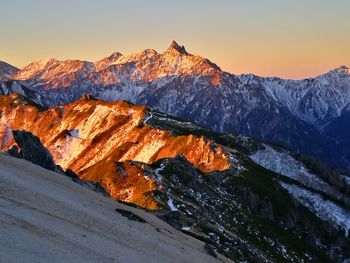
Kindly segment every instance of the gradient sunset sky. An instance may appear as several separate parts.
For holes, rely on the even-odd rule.
[[[149,48],[162,52],[168,47],[173,39],[185,46],[190,53],[198,54],[209,59],[219,65],[222,69],[236,74],[245,73],[298,79],[317,75],[342,65],[350,66],[350,0],[170,0],[94,0],[0,0],[0,59],[21,68],[34,60],[54,57],[62,60],[70,58],[95,61],[116,51],[126,54]]]

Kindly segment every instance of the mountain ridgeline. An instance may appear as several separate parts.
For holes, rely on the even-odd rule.
[[[174,41],[165,52],[159,53],[151,49],[128,55],[123,55],[117,52],[96,62],[73,60],[60,61],[51,59],[34,62],[20,70],[11,68],[12,75],[6,73],[8,84],[2,84],[1,92],[6,95],[11,89],[11,83],[17,87],[21,85],[33,91],[32,97],[36,97],[43,106],[50,107],[75,101],[84,94],[89,93],[95,97],[107,101],[126,100],[136,104],[152,106],[165,113],[188,119],[217,132],[237,132],[258,139],[280,144],[303,154],[309,155],[333,167],[342,170],[349,171],[350,167],[349,137],[350,83],[349,68],[343,66],[317,77],[298,81],[275,78],[265,78],[252,75],[242,75],[238,76],[222,71],[218,66],[207,59],[188,53],[185,48]]]
[[[335,181],[332,175],[317,171],[310,163],[305,163],[301,158],[280,147],[261,143],[240,135],[216,133],[179,118],[170,116],[145,106],[137,106],[125,101],[106,102],[87,96],[66,105],[46,109],[22,95],[13,94],[0,97],[0,149],[42,165],[61,170],[81,184],[99,192],[106,193],[113,199],[149,210],[176,228],[206,243],[206,249],[214,256],[220,254],[233,260],[256,262],[340,262],[349,258],[350,204],[350,179],[344,175]]]
[[[0,150],[73,178],[76,182],[126,204],[142,208],[155,214],[177,229],[205,242],[207,252],[214,257],[223,256],[237,262],[345,262],[350,259],[350,178],[346,172],[339,172],[319,163],[320,161],[340,170],[349,171],[350,157],[349,125],[350,111],[350,70],[344,66],[312,79],[296,81],[245,75],[237,76],[223,71],[215,64],[204,58],[190,53],[174,41],[164,53],[149,49],[130,55],[123,55],[117,52],[97,62],[73,60],[61,61],[51,59],[34,62],[20,70],[0,61],[0,124]]]

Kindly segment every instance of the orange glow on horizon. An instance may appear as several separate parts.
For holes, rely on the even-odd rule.
[[[233,50],[228,54],[218,52],[214,49],[205,49],[199,48],[202,52],[196,52],[195,48],[188,49],[189,53],[207,58],[212,62],[218,65],[224,71],[238,75],[241,74],[253,74],[268,77],[278,77],[290,79],[301,79],[314,77],[339,67],[343,65],[350,66],[350,55],[348,58],[342,54],[335,56],[328,55],[326,59],[317,57],[316,55],[311,53],[307,54],[300,53],[293,56],[287,52],[282,56],[280,51],[278,52],[270,50],[266,50],[263,52],[247,52],[248,55]],[[22,68],[34,61],[42,59],[42,57],[33,58],[24,62],[18,58],[7,59],[2,57],[0,59],[19,68]],[[119,50],[100,52],[95,55],[82,55],[81,60],[92,61],[97,61]],[[54,57],[60,60],[73,59],[80,59],[75,56],[70,57],[63,55],[66,50],[60,50],[61,56],[47,56],[45,59]],[[134,49],[130,53],[134,53],[141,50]],[[157,50],[160,54],[165,51],[164,47],[163,51]],[[129,53],[123,52],[124,55],[128,55]],[[216,79],[212,81],[220,81]]]
[[[161,0],[143,1],[134,0],[124,1],[107,1],[66,0],[54,1],[40,0],[30,1],[12,0],[2,2],[3,13],[0,18],[0,28],[3,37],[0,43],[0,59],[21,68],[35,60],[54,57],[61,60],[70,59],[78,59],[96,61],[117,51],[127,55],[150,47],[162,53],[174,39],[181,45],[185,46],[189,53],[196,54],[209,59],[224,70],[234,74],[251,73],[264,76],[275,76],[294,79],[313,77],[343,65],[350,66],[350,25],[349,20],[350,0],[318,0],[316,6],[314,1],[296,0],[292,1],[256,0],[246,1],[204,0],[200,2],[193,0],[179,0],[176,5]]]

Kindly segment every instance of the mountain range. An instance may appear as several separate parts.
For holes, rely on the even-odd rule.
[[[175,228],[204,242],[208,253],[216,258],[219,254],[235,261],[262,262],[342,262],[349,258],[350,204],[350,181],[348,176],[321,169],[315,163],[278,146],[259,142],[241,135],[217,133],[180,118],[170,116],[150,107],[134,105],[126,101],[106,102],[87,95],[69,104],[45,108],[26,96],[15,94],[0,96],[0,150],[18,158],[23,158],[52,171],[70,177],[73,181],[125,204],[140,207],[155,214]]]
[[[53,59],[34,62],[21,70],[1,61],[0,104],[0,151],[27,160],[54,172],[59,176],[67,176],[79,184],[129,206],[135,206],[154,214],[178,230],[204,242],[207,253],[216,259],[243,262],[347,262],[350,258],[349,250],[350,244],[350,176],[346,173],[329,168],[318,161],[345,171],[349,170],[349,100],[350,78],[349,69],[344,66],[312,79],[298,81],[259,77],[254,75],[235,75],[223,71],[215,64],[204,58],[188,53],[184,47],[173,41],[167,50],[160,54],[151,49],[125,56],[117,52],[97,62],[73,60],[61,61]],[[28,174],[34,180],[40,180]]]
[[[75,101],[87,92],[97,98],[107,101],[126,100],[137,104],[148,105],[168,114],[191,120],[198,124],[219,132],[235,132],[261,140],[277,143],[303,154],[311,156],[320,161],[340,170],[349,171],[350,167],[349,115],[350,105],[350,70],[345,65],[317,77],[301,80],[287,80],[274,77],[261,77],[249,74],[237,75],[222,71],[217,65],[202,57],[188,53],[185,48],[173,41],[167,50],[161,54],[150,48],[131,55],[123,55],[117,52],[96,62],[73,60],[62,61],[51,59],[34,62],[19,70],[5,63],[1,64],[3,82],[0,87],[1,94],[8,94],[12,91],[25,93],[44,107],[51,107]]]

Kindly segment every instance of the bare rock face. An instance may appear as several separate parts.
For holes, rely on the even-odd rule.
[[[6,152],[17,158],[22,158],[27,160],[35,164],[44,168],[69,177],[76,183],[80,184],[84,187],[107,196],[109,195],[102,186],[98,183],[87,181],[81,180],[78,175],[69,169],[65,171],[58,165],[56,165],[50,153],[41,142],[39,138],[30,132],[24,131],[12,131],[14,140],[16,144],[10,149]]]
[[[170,49],[174,49],[180,53],[183,54],[188,54],[184,46],[180,46],[177,42],[173,40],[168,50]]]
[[[82,179],[101,184],[112,197],[118,200],[132,202],[144,207],[151,209],[157,208],[156,204],[148,197],[147,193],[157,188],[153,179],[147,178],[141,172],[126,163],[117,168],[115,163],[129,161],[136,161],[151,164],[160,159],[182,155],[197,168],[205,172],[228,169],[230,164],[228,155],[222,148],[203,136],[185,135],[177,136],[168,131],[152,127],[146,123],[147,108],[143,106],[135,106],[129,103],[121,101],[111,103],[95,100],[88,96],[73,103],[59,107],[47,109],[43,109],[20,99],[19,95],[14,94],[9,96],[0,96],[0,110],[1,114],[0,127],[0,150],[8,150],[15,144],[16,138],[12,138],[11,130],[26,130],[36,135],[48,150],[54,162],[59,165],[65,170],[69,169],[75,173]],[[18,135],[20,140],[33,140],[33,145],[40,143],[35,139],[21,133]],[[35,155],[27,157],[34,159]],[[47,165],[52,168],[54,164]],[[23,148],[21,143],[18,148]],[[123,174],[128,174],[127,178]]]
[[[56,165],[50,153],[43,145],[38,137],[29,132],[23,131],[13,131],[13,136],[16,143],[8,152],[9,154],[19,158],[23,158],[32,162],[35,164],[47,169],[60,173],[64,173],[62,169]]]
[[[337,253],[342,260],[350,257],[347,251],[349,241],[343,232],[337,231],[337,226],[326,221],[307,209],[279,185],[286,181],[291,184],[290,179],[258,166],[246,155],[253,149],[260,149],[259,143],[245,137],[211,132],[190,122],[175,118],[144,106],[137,106],[124,101],[109,103],[87,97],[66,105],[48,109],[43,109],[14,94],[9,96],[0,96],[0,149],[9,149],[15,145],[10,151],[14,155],[25,157],[33,161],[52,168],[54,162],[62,166],[72,180],[99,192],[106,193],[119,201],[126,202],[149,209],[175,227],[205,242],[208,251],[213,255],[222,254],[236,261],[265,262],[327,262],[328,257],[334,258],[326,248],[339,247]],[[33,133],[15,132],[12,136],[12,130],[28,130]],[[283,260],[287,252],[288,260]]]

